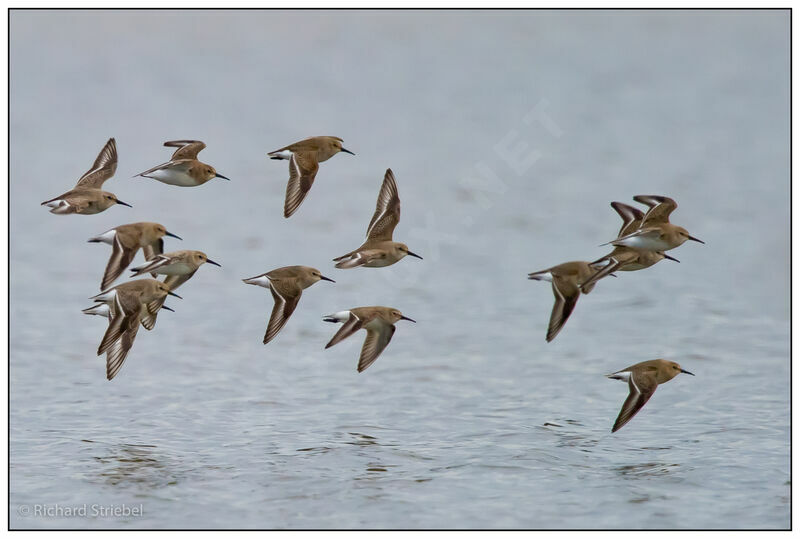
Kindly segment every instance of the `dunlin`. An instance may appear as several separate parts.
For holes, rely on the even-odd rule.
[[[209,259],[204,252],[193,250],[180,250],[173,252],[158,254],[148,259],[146,263],[131,269],[133,278],[149,272],[154,278],[158,275],[167,275],[164,281],[171,290],[176,289],[192,277],[202,264],[207,263],[221,267],[221,265]]]
[[[134,341],[140,322],[148,331],[154,328],[157,315],[167,295],[171,295],[180,298],[177,294],[171,292],[166,284],[153,279],[141,279],[123,283],[92,298],[96,302],[107,306],[109,317],[109,325],[98,348],[97,355],[106,354],[107,379],[112,380],[121,367]],[[87,314],[100,314],[96,306],[83,310]]]
[[[322,319],[328,322],[344,322],[344,324],[326,345],[326,349],[340,342],[360,329],[365,329],[367,333],[361,352],[357,369],[359,373],[368,368],[378,357],[390,341],[396,329],[394,324],[400,320],[416,321],[405,316],[399,311],[391,307],[373,306],[354,308],[348,311],[342,311],[327,316]]]
[[[551,315],[546,338],[547,343],[552,341],[560,331],[571,314],[581,293],[588,294],[594,288],[594,282],[584,285],[597,271],[590,263],[583,261],[571,261],[541,271],[530,273],[527,278],[534,280],[551,281],[555,300]]]
[[[625,401],[612,429],[614,433],[623,426],[641,409],[654,393],[658,385],[669,381],[680,373],[686,373],[694,376],[692,373],[682,369],[678,363],[661,359],[656,359],[639,363],[606,376],[612,379],[616,379],[628,382],[629,388],[629,395]]]
[[[367,267],[383,267],[391,265],[408,255],[422,259],[422,257],[410,251],[406,244],[392,241],[393,232],[400,219],[400,202],[396,183],[392,170],[387,168],[377,201],[376,209],[367,229],[366,241],[357,249],[334,259],[337,268],[346,269],[362,266]]]
[[[652,251],[666,251],[679,246],[688,240],[705,243],[701,240],[691,236],[685,228],[669,223],[669,215],[677,208],[677,204],[672,198],[654,195],[638,195],[632,198],[638,202],[648,205],[649,209],[642,220],[639,228],[609,243],[615,246],[623,246]]]
[[[73,189],[59,196],[41,203],[49,207],[51,213],[62,215],[75,213],[88,215],[102,212],[115,204],[119,204],[130,207],[127,203],[120,201],[114,194],[100,189],[103,183],[114,175],[117,165],[117,152],[114,138],[110,138],[97,157],[91,169],[82,175]]]
[[[178,147],[168,162],[159,165],[137,175],[143,177],[154,179],[167,184],[186,187],[199,186],[216,177],[228,180],[230,179],[217,173],[214,167],[201,162],[197,159],[198,153],[206,147],[204,142],[193,140],[166,141],[163,146],[170,147]]]
[[[163,252],[163,237],[168,236],[180,239],[180,237],[167,231],[162,224],[150,222],[140,222],[118,226],[100,235],[89,239],[88,242],[100,242],[112,245],[113,250],[105,270],[101,285],[101,290],[108,288],[111,284],[130,264],[139,248],[143,249],[145,258],[149,260]]]
[[[583,284],[587,286],[615,271],[635,271],[647,268],[666,258],[676,262],[680,261],[660,251],[651,251],[622,246],[616,246],[612,252],[591,263],[592,267],[603,267]],[[618,237],[624,236],[638,229],[644,218],[644,213],[635,208],[620,202],[612,202],[611,205],[623,219],[623,224],[619,232]]]
[[[269,153],[270,158],[278,160],[285,159],[289,160],[289,180],[287,185],[284,212],[284,217],[288,218],[296,211],[313,184],[320,163],[325,161],[341,151],[353,155],[354,153],[342,147],[342,138],[330,136],[318,136],[303,140]]]
[[[288,320],[298,304],[302,291],[320,280],[335,282],[331,279],[321,275],[320,271],[315,268],[304,266],[289,266],[279,268],[252,278],[242,279],[246,283],[269,288],[274,299],[274,305],[263,341],[265,345],[276,336]]]

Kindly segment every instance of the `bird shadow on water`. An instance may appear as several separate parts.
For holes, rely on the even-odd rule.
[[[177,484],[189,474],[190,470],[184,469],[169,456],[159,452],[157,446],[142,444],[124,444],[108,444],[102,454],[91,457],[97,465],[97,469],[90,473],[90,481],[97,482],[116,487],[134,487],[150,492]],[[88,440],[82,440],[87,443],[98,443]]]
[[[591,431],[586,432],[585,427],[580,421],[568,419],[546,421],[535,429],[552,434],[556,439],[556,447],[574,447],[580,450],[589,452],[601,442],[604,436],[597,436],[597,432]]]

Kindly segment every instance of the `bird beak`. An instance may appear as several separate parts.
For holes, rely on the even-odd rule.
[[[165,305],[162,305],[162,309],[172,312],[176,312],[173,309]]]
[[[688,239],[694,241],[704,244],[705,244],[705,242],[697,238],[690,236],[688,236]]]
[[[183,299],[182,297],[171,291],[169,291],[168,294],[169,295],[173,296],[179,299]]]
[[[405,320],[410,321],[416,323],[416,321],[410,318],[405,316],[401,316],[400,318],[401,320]]]
[[[670,260],[680,263],[681,262],[677,259],[666,254],[664,254],[664,258]]]
[[[117,199],[116,203],[122,205],[133,208],[132,207],[131,205],[122,201],[118,199]]]
[[[218,263],[217,263],[210,259],[206,259],[206,262],[219,267],[223,267]]]
[[[170,232],[165,232],[165,235],[168,236],[176,238],[180,240],[182,240],[182,238]]]
[[[217,173],[216,175],[215,173],[215,177],[221,178],[226,180],[230,181],[230,179],[222,175]]]
[[[355,156],[356,155],[352,152],[344,148],[341,148],[341,151]]]
[[[422,257],[410,251],[409,251],[406,253],[410,256],[417,257],[415,258],[423,259]]]
[[[335,281],[334,280],[324,276],[320,276],[320,279],[335,283]]]
[[[683,369],[680,369],[680,372],[694,376],[695,376],[694,374],[690,372]]]

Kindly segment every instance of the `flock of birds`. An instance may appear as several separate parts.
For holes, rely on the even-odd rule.
[[[621,202],[612,202],[611,206],[622,218],[623,222],[616,239],[606,243],[614,246],[613,251],[593,262],[579,261],[566,262],[528,275],[529,279],[550,281],[555,299],[546,336],[546,342],[552,341],[561,330],[574,309],[580,295],[590,293],[598,280],[610,275],[615,276],[613,271],[635,271],[647,268],[664,259],[680,262],[664,252],[682,245],[687,240],[703,243],[700,239],[691,236],[685,228],[670,223],[669,216],[677,207],[677,203],[669,197],[652,195],[636,195],[633,199],[649,208],[646,212]],[[608,375],[609,378],[625,381],[629,384],[629,394],[612,428],[612,432],[619,430],[640,410],[653,394],[657,386],[670,380],[679,373],[693,374],[681,368],[679,364],[662,359],[657,359],[639,363]]]
[[[172,310],[163,303],[169,295],[180,298],[174,291],[193,276],[204,263],[220,266],[201,251],[187,250],[164,252],[164,236],[180,238],[155,221],[119,225],[87,241],[111,244],[112,251],[101,281],[101,293],[91,298],[95,303],[83,313],[108,317],[108,327],[97,350],[98,355],[106,354],[106,376],[112,380],[121,368],[133,344],[139,324],[152,331],[160,309]],[[610,242],[614,250],[594,262],[572,261],[529,274],[530,279],[551,281],[555,299],[546,337],[548,343],[560,332],[573,310],[581,293],[588,294],[599,280],[618,271],[635,271],[649,267],[664,259],[677,260],[664,253],[690,240],[704,243],[668,220],[677,205],[674,200],[665,196],[639,195],[633,199],[647,206],[646,212],[619,202],[610,203],[624,221],[616,239]],[[423,258],[409,250],[406,244],[393,241],[393,232],[400,219],[400,202],[396,180],[391,169],[387,169],[379,192],[375,211],[367,228],[366,239],[360,247],[333,260],[338,269],[390,266],[407,256]],[[289,161],[289,175],[284,206],[284,218],[295,213],[311,188],[321,163],[341,152],[356,155],[342,146],[342,138],[329,136],[307,138],[269,153],[269,158]],[[343,324],[324,348],[329,348],[363,328],[366,332],[357,368],[359,373],[368,368],[388,345],[400,320],[414,321],[392,307],[370,306],[340,311],[324,317],[324,321]],[[116,204],[130,206],[102,188],[104,182],[113,176],[117,167],[116,139],[110,138],[88,172],[82,175],[73,189],[43,203],[54,214],[97,214]],[[280,332],[296,308],[303,290],[322,280],[334,282],[315,268],[306,266],[286,266],[246,279],[245,283],[269,288],[275,302],[263,340],[266,345]],[[636,364],[606,376],[628,382],[629,394],[613,427],[612,433],[622,427],[643,407],[658,386],[681,373],[691,374],[672,361],[657,359]],[[165,141],[164,146],[177,148],[169,161],[136,175],[172,185],[187,187],[199,186],[214,178],[229,179],[196,158],[206,146],[203,142],[194,140]],[[131,269],[133,278],[149,274],[153,277],[138,279],[111,286],[131,263],[141,247],[146,262]]]

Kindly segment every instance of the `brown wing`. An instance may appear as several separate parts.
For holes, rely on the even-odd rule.
[[[625,236],[618,237],[618,238],[610,243],[615,246],[626,246],[618,241],[638,237],[643,238],[647,240],[656,241],[660,239],[662,233],[660,228],[647,227],[649,228],[641,228]]]
[[[156,274],[153,271],[172,262],[172,258],[161,254],[157,255],[153,253],[151,247],[150,249],[146,248],[144,251],[145,257],[148,261],[146,263],[131,269],[132,272],[131,277],[136,277],[149,272],[155,277]],[[149,254],[151,258],[147,258]]]
[[[100,188],[105,181],[113,176],[117,167],[117,152],[114,138],[110,138],[105,145],[97,157],[91,169],[80,178],[76,184],[76,188]]]
[[[290,177],[287,185],[284,212],[284,217],[288,218],[295,212],[304,199],[313,184],[319,165],[317,159],[316,152],[296,152],[292,154],[289,165],[289,171]]]
[[[380,331],[368,330],[361,352],[357,369],[358,372],[362,372],[368,368],[378,357],[389,343],[396,329],[394,325],[390,324],[386,324],[382,326]]]
[[[326,349],[331,347],[348,337],[363,327],[363,321],[356,316],[351,312],[348,319],[332,338],[325,347]]]
[[[164,282],[170,289],[171,291],[176,289],[191,278],[195,274],[197,270],[196,270],[188,274],[182,275],[169,275],[165,277]]]
[[[183,172],[188,174],[191,167],[194,162],[193,160],[185,159],[179,160],[171,160],[165,163],[160,164],[154,167],[136,175],[137,176],[148,177],[153,178],[148,175],[158,170],[169,168],[173,169],[177,172]]]
[[[677,203],[669,197],[653,195],[638,195],[633,197],[634,200],[650,207],[644,217],[641,226],[653,224],[669,222],[669,216],[677,207]]]
[[[395,179],[391,169],[387,169],[378,197],[375,212],[371,220],[367,230],[367,238],[373,240],[392,240],[393,231],[400,219],[400,201]]]
[[[172,155],[171,160],[188,159],[196,159],[199,152],[203,150],[206,146],[202,141],[192,140],[178,140],[174,141],[168,141],[164,143],[164,147],[179,147]]]
[[[138,248],[128,248],[123,245],[120,240],[120,235],[116,233],[112,246],[112,254],[107,264],[101,284],[101,290],[107,289],[125,269],[129,266],[135,255]]]
[[[163,238],[159,238],[159,239],[152,243],[143,247],[143,253],[146,260],[149,261],[159,255],[163,254],[163,244],[164,246]],[[154,278],[156,274],[152,274]]]
[[[576,285],[554,275],[552,283],[553,292],[555,297],[554,305],[551,314],[546,340],[548,342],[552,341],[561,330],[572,312],[577,302],[580,292]]]
[[[158,313],[166,300],[166,296],[163,298],[155,300],[145,305],[145,312],[140,317],[142,326],[144,326],[148,331],[153,329],[155,325]]]
[[[301,294],[301,289],[298,287],[294,290],[286,286],[281,286],[282,282],[271,282],[270,290],[275,302],[263,341],[263,345],[269,343],[279,332],[288,320],[298,304]],[[292,292],[296,292],[295,296]]]
[[[618,269],[622,264],[622,262],[614,256],[610,255],[593,263],[593,265],[603,261],[607,261],[606,265],[601,268],[588,279],[585,282],[581,283],[581,287],[585,293],[588,293],[596,282]]]
[[[132,345],[139,327],[139,314],[143,307],[138,301],[138,297],[131,294],[126,294],[118,290],[114,301],[115,305],[111,310],[112,315],[108,328],[98,349],[98,355],[106,352],[107,374],[107,380],[112,380],[121,367]]]
[[[629,394],[624,403],[611,432],[615,432],[627,423],[641,409],[654,393],[658,385],[653,375],[645,373],[636,375],[632,372],[628,380],[629,388]]]
[[[618,213],[623,220],[623,224],[620,229],[617,237],[621,237],[635,231],[642,224],[645,213],[640,210],[627,204],[619,202],[612,202],[611,205],[614,210]]]

